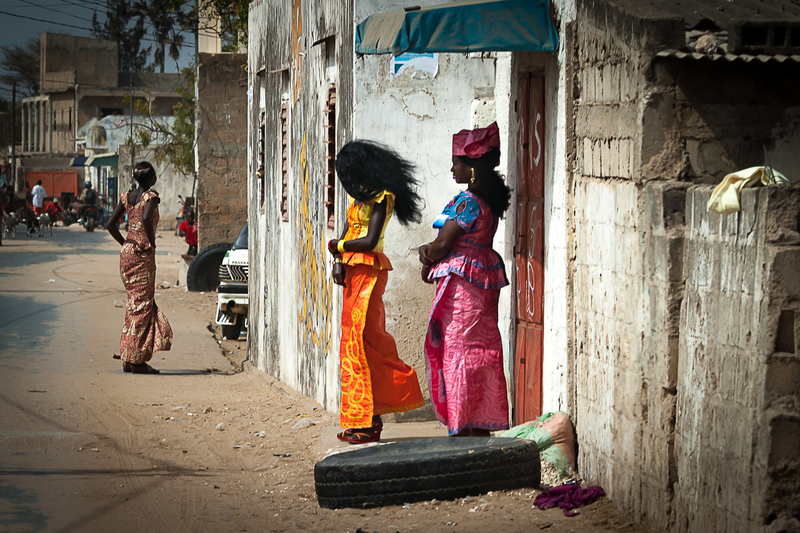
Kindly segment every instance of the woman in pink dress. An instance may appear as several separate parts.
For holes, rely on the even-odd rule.
[[[160,200],[156,191],[151,189],[157,179],[154,169],[148,162],[141,162],[134,167],[134,176],[139,186],[130,192],[124,192],[107,225],[108,231],[122,247],[120,258],[120,274],[127,293],[126,310],[120,344],[120,355],[124,372],[144,374],[158,374],[159,372],[148,364],[155,352],[170,350],[174,334],[163,312],[159,309],[154,300],[156,271],[155,252],[156,247],[155,233],[159,220],[158,205]],[[118,221],[127,212],[129,229],[127,236],[123,238],[118,228]]]
[[[508,429],[508,406],[501,337],[498,326],[498,302],[500,289],[508,284],[503,259],[491,248],[500,218],[509,206],[511,191],[494,168],[499,164],[500,144],[497,123],[486,128],[462,131],[453,136],[453,178],[458,184],[467,184],[467,190],[460,193],[449,202],[435,225],[441,228],[435,241],[419,247],[423,281],[437,285],[435,298],[431,312],[425,341],[426,367],[431,398],[438,420],[447,425],[450,436],[490,436],[490,431]]]

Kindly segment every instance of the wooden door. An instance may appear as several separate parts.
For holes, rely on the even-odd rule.
[[[518,124],[518,144],[516,201],[517,205],[515,256],[516,296],[516,333],[514,387],[514,425],[537,418],[542,412],[543,313],[544,277],[544,78],[536,75],[524,74],[519,76],[519,90],[516,108]]]
[[[32,188],[38,180],[42,180],[42,184],[47,195],[46,197],[49,201],[53,198],[61,198],[61,194],[65,192],[72,193],[77,196],[79,194],[78,183],[78,176],[77,171],[27,171],[25,179]]]

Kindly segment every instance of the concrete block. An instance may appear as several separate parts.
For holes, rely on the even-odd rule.
[[[585,136],[583,139],[582,163],[583,173],[588,176],[594,176],[592,164],[593,160],[592,147],[592,140]]]

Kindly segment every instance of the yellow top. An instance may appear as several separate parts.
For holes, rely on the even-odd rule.
[[[394,194],[388,191],[384,191],[370,201],[356,204],[355,200],[351,199],[347,212],[348,230],[343,240],[352,240],[361,238],[367,235],[369,227],[369,221],[375,205],[382,202],[386,197],[387,203],[386,216],[378,243],[371,252],[342,252],[342,260],[347,264],[370,264],[380,269],[391,270],[391,264],[383,253],[384,237],[385,231],[393,212]]]

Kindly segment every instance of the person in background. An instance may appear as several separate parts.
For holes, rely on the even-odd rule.
[[[100,209],[100,199],[98,194],[92,187],[91,181],[85,181],[85,187],[81,192],[78,199],[80,205],[78,208],[78,218],[80,222],[82,220],[85,212],[88,207],[95,207]]]
[[[340,357],[341,385],[340,425],[343,430],[336,436],[341,440],[356,444],[379,441],[383,426],[380,414],[407,411],[425,405],[415,370],[400,359],[394,338],[386,331],[383,296],[392,264],[383,252],[384,233],[393,212],[404,226],[420,220],[422,201],[416,191],[413,165],[385,146],[365,141],[353,141],[342,147],[335,160],[335,169],[341,185],[351,198],[341,239],[332,239],[327,246],[334,259],[332,274],[333,282],[344,287],[341,327]]]
[[[4,220],[4,216],[7,212],[7,205],[8,201],[7,196],[7,190],[5,186],[1,186],[0,189],[0,246],[2,246],[2,241],[3,233],[5,233]]]
[[[122,247],[120,258],[120,275],[127,293],[127,303],[120,344],[120,355],[124,372],[143,374],[157,374],[160,372],[147,364],[157,351],[170,351],[173,338],[173,332],[167,318],[155,303],[156,263],[155,259],[156,239],[155,234],[159,220],[158,205],[160,201],[157,191],[150,189],[157,181],[155,170],[148,162],[140,162],[134,168],[134,177],[139,186],[130,192],[122,192],[119,203],[111,215],[107,230]],[[118,222],[126,212],[128,216],[129,230],[124,239],[118,227]]]
[[[437,418],[447,426],[450,436],[490,436],[490,431],[509,429],[508,406],[501,337],[498,326],[498,304],[500,289],[508,285],[503,258],[491,248],[499,221],[509,206],[511,191],[495,168],[500,162],[500,139],[497,124],[493,122],[489,127],[472,130],[463,130],[453,136],[452,174],[456,183],[467,185],[466,190],[455,196],[447,205],[435,224],[441,228],[435,241],[419,246],[419,257],[422,264],[422,279],[428,283],[436,283],[436,294],[430,315],[424,346],[427,363],[429,389]]]
[[[32,188],[31,194],[34,214],[37,216],[44,213],[44,208],[43,203],[46,196],[46,192],[42,185],[42,180],[38,180],[36,185]]]
[[[198,241],[197,236],[197,223],[196,223],[193,211],[186,211],[185,219],[179,226],[179,235],[185,238],[185,241],[189,246],[187,254],[193,256],[197,255],[197,245]]]
[[[53,222],[60,220],[62,220],[63,210],[59,202],[59,198],[54,198],[52,202],[47,205],[45,211],[50,217]]]

